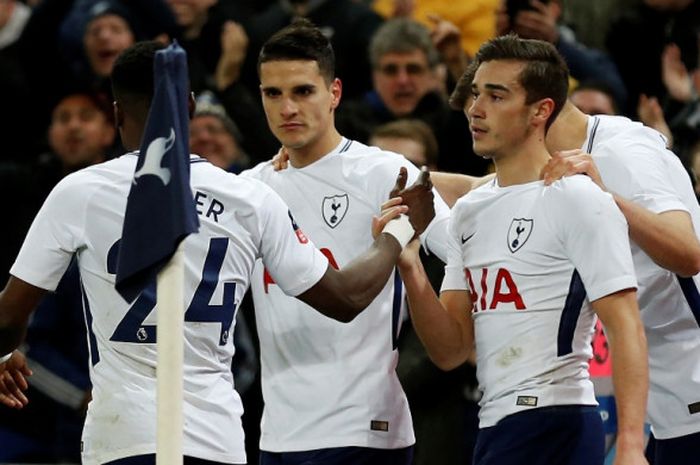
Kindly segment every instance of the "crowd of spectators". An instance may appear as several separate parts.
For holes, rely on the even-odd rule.
[[[480,176],[490,171],[488,162],[474,155],[464,113],[450,109],[446,99],[480,44],[493,36],[510,33],[552,42],[569,64],[573,80],[571,100],[586,113],[622,114],[659,130],[694,178],[700,167],[700,0],[628,0],[626,9],[606,9],[606,15],[589,13],[598,23],[576,21],[575,14],[596,3],[588,0],[532,0],[529,8],[513,14],[498,0],[29,0],[0,0],[0,186],[8,211],[0,263],[3,283],[33,216],[54,184],[68,173],[119,155],[123,150],[114,126],[109,75],[119,52],[141,39],[177,40],[187,52],[192,90],[199,104],[190,127],[190,149],[234,174],[272,157],[280,147],[268,127],[259,99],[257,60],[259,48],[271,35],[300,16],[310,19],[330,38],[337,57],[337,73],[343,84],[343,102],[337,112],[337,127],[344,136],[403,153],[417,164],[428,164],[430,168]],[[0,461],[79,461],[79,429],[90,393],[78,277],[68,272],[57,294],[39,310],[27,339],[29,357],[40,367],[31,391],[37,407],[16,413],[0,412],[0,443],[17,446],[0,448]],[[475,373],[469,368],[439,379],[441,390],[448,386],[445,397],[435,396],[437,372],[408,326],[401,344],[407,354],[399,369],[415,414],[418,441],[416,463],[468,463],[476,415]],[[250,412],[245,418],[250,463],[255,463],[260,395],[248,394]],[[240,351],[248,356],[238,374],[244,387],[258,390],[254,345],[249,338]],[[29,427],[45,412],[42,428]],[[54,344],[54,351],[45,348],[46,340]],[[605,32],[596,36],[587,28]]]

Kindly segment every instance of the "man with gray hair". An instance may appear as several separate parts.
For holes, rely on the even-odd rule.
[[[360,100],[348,101],[339,109],[337,124],[340,131],[350,137],[366,142],[374,128],[382,124],[405,118],[420,119],[429,125],[435,133],[439,148],[438,167],[442,170],[478,175],[484,174],[487,164],[483,159],[466,155],[472,152],[470,135],[462,130],[466,122],[461,112],[452,111],[447,105],[439,72],[440,56],[431,39],[429,30],[422,25],[410,19],[401,18],[387,21],[377,31],[371,41],[369,51],[372,68],[373,89]]]

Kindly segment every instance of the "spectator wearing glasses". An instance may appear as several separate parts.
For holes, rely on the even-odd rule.
[[[487,163],[481,158],[465,156],[472,152],[470,135],[463,130],[466,121],[463,114],[449,108],[440,90],[442,86],[437,70],[441,58],[431,39],[429,29],[411,19],[393,19],[382,25],[373,36],[370,46],[370,61],[372,65],[373,90],[359,100],[347,101],[338,109],[337,124],[340,131],[349,137],[367,143],[373,130],[381,124],[407,118],[423,120],[432,129],[438,142],[438,155],[437,166],[442,170],[479,175],[485,172]]]

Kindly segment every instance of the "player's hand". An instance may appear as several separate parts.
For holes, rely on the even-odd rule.
[[[29,388],[26,377],[31,375],[32,372],[27,365],[25,356],[16,349],[9,360],[4,363],[0,364],[0,402],[8,407],[19,409],[23,407],[29,402],[23,391]]]
[[[613,465],[650,465],[646,459],[642,450],[622,450],[618,449],[615,453],[615,457]]]
[[[280,171],[285,169],[288,167],[289,155],[285,147],[283,145],[271,160],[271,162],[275,171]]]
[[[391,199],[399,196],[401,191],[405,189],[407,181],[408,176],[406,167],[401,167],[394,186],[389,194],[389,199]],[[384,208],[384,206],[381,207]]]
[[[565,176],[570,176],[576,174],[587,174],[604,192],[606,188],[602,181],[600,174],[590,154],[586,153],[578,149],[570,150],[555,152],[550,159],[542,171],[541,176],[544,181],[545,185],[549,185]]]
[[[372,234],[375,239],[379,236],[388,222],[402,214],[408,213],[408,206],[402,205],[402,201],[401,197],[393,197],[385,202],[381,207],[381,212],[380,216],[373,216],[372,221]]]
[[[399,193],[403,204],[409,206],[408,215],[410,222],[417,234],[421,234],[424,231],[435,216],[434,199],[429,170],[424,165],[418,178],[414,184],[407,188],[402,189]],[[406,184],[407,172],[405,167],[401,167],[396,187]]]

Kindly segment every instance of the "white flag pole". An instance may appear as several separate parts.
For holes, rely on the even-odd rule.
[[[183,465],[183,388],[184,324],[184,241],[182,241],[166,266],[158,273],[157,282],[157,430],[156,465]]]

